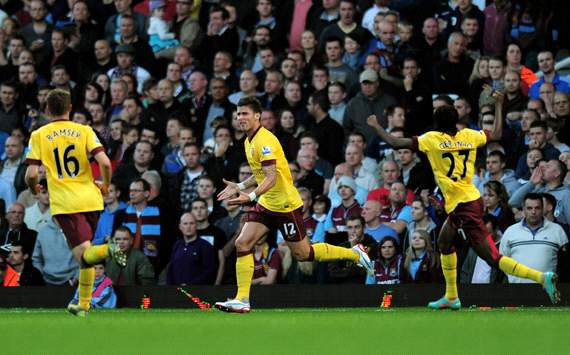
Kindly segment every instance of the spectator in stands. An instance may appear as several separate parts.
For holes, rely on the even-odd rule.
[[[340,205],[332,209],[330,213],[330,217],[327,217],[327,221],[325,229],[330,233],[342,233],[347,231],[346,226],[346,219],[352,215],[360,215],[362,211],[361,207],[355,199],[356,185],[355,180],[348,176],[342,176],[337,183],[337,189],[339,194],[342,199]],[[348,239],[344,238],[342,239],[346,240]]]
[[[228,98],[233,105],[237,105],[240,98],[248,96],[260,96],[260,94],[255,90],[258,85],[258,81],[253,71],[247,69],[242,72],[240,77],[240,81],[239,85],[240,91],[231,94]]]
[[[298,175],[297,186],[309,189],[313,197],[323,194],[325,182],[324,178],[318,174],[315,170],[317,158],[317,152],[307,147],[305,147],[300,149],[297,155],[297,162],[300,168],[300,171]]]
[[[343,83],[339,82],[333,82],[328,85],[328,97],[330,104],[328,112],[329,116],[335,121],[341,125],[342,125],[344,114],[346,110],[347,105],[345,101],[346,96],[346,87]]]
[[[30,256],[30,251],[19,241],[14,241],[10,247],[10,251],[7,258],[7,261],[12,272],[7,271],[5,278],[5,283],[7,279],[15,278],[16,286],[41,286],[45,284],[40,271],[33,266]]]
[[[467,56],[474,60],[478,59],[482,53],[482,47],[483,43],[479,40],[482,39],[481,33],[484,29],[479,27],[478,19],[473,15],[469,14],[463,18],[461,24],[461,33],[465,36],[467,43],[466,48],[466,52]]]
[[[485,212],[492,215],[497,218],[497,225],[501,232],[503,232],[511,225],[515,222],[513,214],[508,205],[509,196],[503,184],[498,181],[493,180],[484,184],[484,192],[482,195]]]
[[[181,216],[179,226],[183,238],[178,240],[173,247],[167,274],[167,284],[172,285],[190,285],[213,284],[216,273],[216,254],[214,248],[211,243],[198,236],[197,231],[197,222],[192,213],[187,212]]]
[[[47,285],[59,285],[74,284],[78,278],[79,274],[79,266],[73,256],[62,231],[58,225],[51,219],[39,230],[32,256],[32,264],[41,272],[43,279]]]
[[[22,141],[14,136],[10,136],[6,140],[4,145],[5,149],[5,159],[0,162],[0,180],[14,187],[16,194],[18,194],[26,189],[24,178],[26,167],[25,163],[24,146]],[[6,205],[10,204],[14,201],[5,201]]]
[[[29,253],[33,252],[37,235],[36,232],[28,228],[24,222],[25,208],[21,203],[16,202],[8,207],[6,214],[6,223],[3,223],[0,227],[0,256],[6,257],[10,251],[10,248],[13,243],[18,242],[22,244],[25,250]]]
[[[228,51],[234,58],[237,54],[239,45],[239,36],[236,28],[230,27],[228,23],[229,19],[229,13],[224,7],[216,6],[211,8],[209,15],[209,21],[207,27],[206,35],[199,50],[203,63],[212,63],[215,54],[220,51]]]
[[[191,143],[195,143],[195,139],[193,129],[186,127],[181,127],[178,134],[178,142],[176,148],[169,154],[165,158],[162,169],[162,173],[168,175],[174,175],[181,171],[185,166],[185,162],[182,153],[182,148],[186,145]]]
[[[178,173],[174,178],[175,180],[173,184],[169,184],[170,187],[176,189],[171,192],[171,201],[179,200],[181,212],[190,210],[191,203],[197,196],[197,188],[198,178],[207,174],[205,167],[200,162],[200,147],[195,143],[191,143],[185,145],[182,149],[182,153],[185,163],[185,168]]]
[[[0,84],[0,134],[5,134],[4,140],[10,134],[12,130],[21,124],[23,116],[23,112],[21,112],[18,102],[19,93],[15,82],[4,82]]]
[[[514,171],[510,169],[506,169],[506,157],[503,152],[496,150],[488,153],[486,160],[486,168],[483,177],[475,177],[474,182],[482,194],[484,191],[484,185],[490,181],[497,181],[504,185],[510,197],[520,186],[520,184],[515,177]]]
[[[407,273],[407,278],[414,283],[439,283],[442,279],[442,273],[439,255],[436,251],[433,250],[431,238],[429,234],[423,230],[417,230],[412,234],[412,238],[410,246],[406,251],[405,256],[404,267]]]
[[[414,151],[410,149],[403,148],[397,150],[398,163],[401,170],[400,174],[403,182],[407,189],[409,198],[410,192],[413,194],[425,189],[432,190],[435,186],[434,176],[431,170],[419,159]]]
[[[513,194],[509,200],[509,205],[518,208],[522,207],[525,195],[530,192],[541,193],[547,192],[555,196],[558,203],[558,211],[557,222],[564,224],[570,224],[570,190],[562,184],[568,170],[564,163],[557,159],[552,159],[542,166],[538,165],[534,170],[529,181],[523,185]]]
[[[343,57],[343,41],[338,37],[334,36],[327,39],[325,46],[325,55],[326,59],[325,66],[328,70],[329,76],[329,81],[332,82],[338,81],[343,83],[346,87],[351,88],[356,84],[358,80],[357,73],[347,64],[342,61]]]
[[[111,80],[116,79],[120,79],[124,73],[130,73],[135,75],[138,84],[137,87],[137,92],[142,95],[144,82],[151,77],[150,73],[146,69],[135,63],[136,48],[131,44],[120,44],[115,49],[115,53],[117,62],[117,66],[107,71],[107,75]]]
[[[126,266],[122,267],[112,258],[106,259],[106,273],[116,286],[146,286],[154,284],[155,274],[154,269],[149,260],[140,250],[133,247],[133,235],[130,229],[120,225],[113,233],[113,239],[115,244],[127,257]]]
[[[395,230],[384,224],[382,222],[380,219],[380,215],[382,208],[381,204],[375,200],[369,200],[364,203],[362,209],[361,216],[365,223],[364,233],[373,237],[376,241],[381,243],[383,239],[387,237],[391,237],[397,239],[398,235]]]
[[[357,186],[367,192],[374,190],[378,187],[378,182],[376,178],[370,172],[366,170],[363,164],[364,157],[363,148],[356,144],[348,144],[345,150],[345,161],[348,165],[355,181]]]
[[[385,237],[378,245],[378,256],[374,261],[374,265],[375,271],[374,275],[368,276],[367,275],[366,284],[399,284],[403,282],[407,279],[406,272],[404,268],[404,257],[399,252],[399,244],[396,238],[390,237]]]
[[[134,236],[133,243],[133,248],[141,250],[149,259],[156,269],[160,263],[158,259],[161,240],[161,226],[160,222],[161,218],[158,207],[148,205],[148,201],[150,196],[150,184],[142,178],[138,178],[130,183],[129,192],[129,203],[124,212],[124,217],[122,225],[128,228]]]
[[[51,34],[51,46],[44,60],[38,63],[38,71],[43,77],[49,78],[50,68],[61,65],[65,68],[72,81],[76,82],[80,79],[78,76],[78,67],[77,54],[69,47],[70,37],[68,33],[61,29],[54,29]],[[53,74],[52,76],[52,82],[53,80]]]
[[[264,94],[260,97],[260,101],[263,107],[270,109],[276,112],[283,109],[287,106],[287,102],[282,94],[282,90],[284,83],[284,77],[282,73],[274,69],[271,68],[265,71],[264,88]]]
[[[349,217],[348,216],[346,224],[348,236],[348,241],[341,243],[340,246],[347,247],[353,247],[356,245],[361,244],[367,252],[371,260],[376,260],[378,253],[378,242],[371,236],[365,233],[364,227],[365,223],[363,217],[357,215],[353,215]],[[363,269],[351,261],[343,261],[328,262],[328,268],[329,280],[333,283],[357,283],[361,284],[365,282],[366,274]]]
[[[138,141],[135,146],[132,163],[122,164],[113,172],[113,180],[123,196],[127,196],[128,188],[132,181],[141,176],[141,174],[150,169],[152,161],[154,157],[153,147],[151,143],[147,141]]]
[[[92,242],[95,245],[103,244],[107,242],[112,235],[116,225],[116,216],[120,211],[124,211],[127,206],[125,202],[119,200],[121,192],[113,182],[109,186],[107,193],[104,197],[105,208],[99,217],[98,222]]]
[[[324,190],[325,194],[329,192],[331,180],[333,176],[333,167],[331,163],[318,155],[319,144],[315,136],[310,131],[306,131],[301,134],[299,143],[301,149],[306,148],[312,151],[316,152],[315,172],[319,175],[323,177],[325,181]]]
[[[547,133],[547,126],[545,122],[539,121],[531,123],[528,135],[530,139],[528,144],[529,148],[537,148],[542,150],[545,159],[557,159],[561,153],[552,144],[548,143],[546,135]],[[516,173],[516,177],[524,178],[531,174],[526,162],[526,154],[520,157],[517,164]]]
[[[341,125],[332,119],[328,114],[330,106],[326,93],[315,92],[311,95],[307,103],[307,112],[316,120],[310,131],[316,139],[318,146],[318,155],[332,164],[336,165],[342,162],[342,144],[338,143],[344,141],[344,133]]]
[[[314,2],[307,15],[306,28],[310,30],[314,33],[316,39],[318,38],[326,27],[333,24],[339,20],[340,16],[339,10],[340,0],[324,0],[319,4],[317,0]]]
[[[136,32],[138,36],[143,39],[146,39],[146,33],[145,28],[146,20],[143,15],[133,11],[132,6],[132,0],[117,0],[119,1],[114,1],[116,13],[108,18],[105,25],[105,38],[110,43],[120,43],[121,27],[121,18],[127,15],[131,16],[135,20],[136,26]]]
[[[278,282],[279,272],[281,269],[281,257],[277,248],[270,246],[267,242],[267,234],[255,243],[253,252],[254,256],[254,270],[252,280],[252,285],[272,285]]]
[[[366,118],[371,114],[375,114],[379,119],[380,125],[387,126],[387,120],[384,115],[385,110],[388,106],[396,104],[395,98],[384,93],[380,87],[378,73],[371,69],[366,69],[361,73],[359,78],[361,91],[348,102],[343,121],[343,126],[347,134],[356,129],[365,134],[366,141],[370,143],[375,135],[368,127],[366,123]]]
[[[568,239],[562,227],[545,219],[543,215],[543,202],[540,194],[530,193],[524,197],[523,210],[524,219],[520,222],[513,225],[506,230],[501,240],[500,249],[500,254],[511,257],[516,261],[542,272],[551,271],[557,271],[558,254],[560,250],[567,247]],[[508,279],[509,283],[528,283],[533,281],[508,275]]]
[[[520,81],[520,85],[523,95],[527,96],[531,85],[539,79],[532,70],[521,64],[522,60],[522,54],[521,47],[517,43],[513,42],[507,46],[506,55],[507,67],[507,71],[511,71],[519,73]]]
[[[191,210],[196,222],[196,232],[199,237],[212,245],[217,256],[217,271],[214,283],[216,285],[220,285],[222,281],[225,267],[225,257],[222,249],[226,243],[227,240],[222,230],[221,230],[209,222],[208,215],[207,202],[203,199],[198,197],[191,202]]]
[[[520,120],[522,116],[522,113],[526,107],[527,103],[527,99],[524,95],[521,89],[521,85],[520,74],[513,71],[507,70],[504,78],[505,90],[505,101],[503,110],[506,116],[508,126],[513,129],[517,129],[520,128]]]
[[[374,200],[379,202],[381,206],[389,206],[389,197],[391,186],[396,182],[400,180],[400,171],[399,167],[395,161],[391,160],[386,160],[382,165],[381,172],[381,176],[382,186],[369,192],[366,200]],[[406,202],[409,203],[413,202],[414,195],[413,191],[408,189],[406,193]]]
[[[452,93],[463,96],[468,94],[468,80],[474,64],[473,60],[465,56],[466,46],[466,38],[462,33],[454,32],[449,37],[447,46],[448,52],[446,56],[433,67],[433,75],[434,93],[448,94]]]
[[[485,261],[478,256],[472,248],[469,249],[461,270],[460,282],[464,284],[487,284],[502,283],[504,279],[505,275],[497,266],[491,266]],[[503,235],[499,229],[497,217],[489,214],[484,214],[483,220],[490,235],[498,250]]]
[[[424,230],[429,234],[433,243],[433,250],[437,250],[437,234],[439,230],[438,226],[432,218],[432,214],[435,214],[432,207],[428,205],[426,206],[421,198],[415,198],[411,205],[411,211],[412,221],[407,226],[407,234],[403,240],[403,249],[407,250],[407,248],[411,245],[412,235],[416,230]]]
[[[113,282],[109,277],[105,275],[106,271],[106,263],[102,261],[93,265],[95,276],[92,293],[92,297],[90,305],[94,308],[108,309],[112,309],[116,307],[117,297],[113,288]],[[79,300],[79,291],[77,290],[74,297],[70,303],[71,304],[78,304]]]
[[[36,203],[26,209],[25,212],[24,224],[28,226],[33,231],[37,232],[52,219],[47,181],[44,179],[40,180],[41,189],[36,197],[37,199]]]
[[[543,75],[540,79],[533,83],[529,90],[529,97],[535,99],[540,96],[540,88],[545,82],[551,83],[556,87],[556,91],[563,92],[570,95],[570,84],[563,79],[562,78],[559,73],[556,72],[554,64],[554,56],[552,52],[548,50],[539,52],[537,58],[539,67]]]
[[[389,197],[389,205],[383,207],[381,214],[381,219],[384,224],[393,229],[401,236],[403,236],[407,226],[412,221],[411,212],[411,207],[406,204],[406,189],[402,182],[396,182],[391,185]]]
[[[425,81],[421,79],[422,70],[417,59],[408,57],[403,60],[402,69],[404,94],[401,102],[406,111],[406,131],[416,135],[424,133],[427,127],[431,125],[431,90]]]
[[[21,29],[21,36],[25,39],[27,48],[30,49],[39,63],[43,61],[47,55],[50,47],[50,38],[53,27],[46,19],[48,13],[47,4],[41,0],[32,0],[30,3],[30,16],[32,21]]]
[[[355,145],[364,151],[365,151],[367,143],[366,138],[364,134],[357,130],[358,131],[351,132],[348,136],[347,145]],[[371,174],[371,175],[376,176],[378,172],[379,168],[378,162],[375,159],[365,155],[362,161],[363,168]]]

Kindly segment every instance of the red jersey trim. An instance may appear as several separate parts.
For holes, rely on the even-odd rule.
[[[267,166],[276,165],[276,159],[269,159],[271,160],[266,160],[261,162],[262,167],[263,166]]]
[[[94,156],[100,152],[104,152],[104,151],[103,147],[98,147],[94,149],[89,153]]]
[[[248,137],[249,142],[251,142],[255,136],[263,126],[260,125],[252,134],[251,137]]]
[[[490,131],[485,129],[481,131],[485,132],[484,133],[486,137],[487,142],[491,141],[490,140]]]
[[[419,151],[419,147],[418,136],[413,136],[411,137],[412,141],[412,149],[415,151]]]
[[[25,161],[28,165],[37,165],[37,166],[41,165],[41,160],[27,158]]]

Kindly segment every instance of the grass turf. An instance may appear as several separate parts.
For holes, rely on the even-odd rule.
[[[256,310],[246,315],[222,313],[218,311],[180,310],[144,310],[125,309],[105,311],[92,311],[85,319],[73,317],[63,310],[38,310],[20,309],[0,311],[0,346],[2,354],[246,354],[449,354],[567,354],[570,344],[567,332],[570,321],[570,308],[524,308],[511,310],[499,309],[488,310],[434,311],[416,308],[393,308],[388,310],[361,308],[357,309],[286,309]]]

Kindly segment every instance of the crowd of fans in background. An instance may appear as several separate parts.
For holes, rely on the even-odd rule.
[[[111,239],[129,255],[125,268],[110,259],[98,268],[98,303],[115,302],[106,292],[111,280],[114,285],[235,284],[235,241],[249,206],[226,206],[215,199],[225,180],[243,181],[252,175],[244,153],[245,134],[237,122],[234,106],[242,96],[257,96],[263,107],[261,123],[281,141],[294,182],[302,197],[305,228],[311,241],[351,246],[362,242],[375,262],[375,274],[370,276],[351,262],[296,262],[279,234],[267,235],[255,245],[254,284],[295,283],[350,283],[383,284],[443,282],[436,238],[445,216],[442,199],[424,155],[409,149],[394,149],[379,139],[367,124],[367,117],[374,114],[391,135],[416,136],[432,128],[432,110],[447,105],[457,109],[460,128],[490,129],[495,119],[505,120],[503,139],[478,151],[475,181],[484,201],[486,225],[502,253],[540,271],[558,271],[564,282],[570,275],[566,251],[570,218],[570,89],[568,72],[558,71],[568,62],[570,33],[565,1],[484,0],[420,1],[356,0],[267,0],[245,1],[215,0],[0,0],[0,197],[5,203],[0,209],[0,278],[4,285],[73,285],[79,270],[59,228],[50,216],[48,184],[34,197],[24,183],[26,147],[30,132],[49,121],[45,111],[45,95],[55,87],[70,91],[73,101],[71,120],[94,128],[112,161],[113,178],[94,237],[95,245]],[[459,238],[458,250],[461,283],[523,282],[491,268],[470,249],[466,238]],[[492,89],[505,93],[504,117],[496,117]],[[94,163],[94,178],[100,176]]]

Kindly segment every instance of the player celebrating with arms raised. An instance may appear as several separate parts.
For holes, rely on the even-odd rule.
[[[102,193],[106,195],[111,175],[111,163],[96,135],[91,127],[69,121],[69,114],[71,110],[71,99],[69,93],[55,88],[46,97],[46,107],[50,122],[32,133],[28,149],[27,161],[28,165],[25,178],[27,184],[34,194],[39,191],[38,181],[39,177],[38,170],[40,165],[45,166],[50,195],[50,204],[52,215],[63,231],[74,256],[80,265],[79,284],[79,305],[68,305],[69,312],[75,315],[84,317],[89,310],[95,274],[93,265],[111,255],[119,264],[126,264],[126,256],[111,244],[107,245],[92,246],[90,242],[97,224],[99,211],[103,210],[103,202]],[[88,157],[92,155],[99,165],[103,180],[99,186],[94,182]]]
[[[238,102],[237,109],[238,124],[247,134],[245,145],[245,154],[254,174],[248,179],[238,184],[224,180],[226,187],[218,196],[218,200],[227,200],[228,204],[246,204],[257,200],[256,206],[247,214],[247,220],[235,242],[237,254],[236,271],[238,291],[235,298],[224,302],[218,302],[214,305],[221,311],[243,313],[250,311],[249,294],[254,269],[253,246],[263,236],[271,230],[279,229],[293,254],[300,261],[308,261],[312,260],[325,261],[345,259],[354,261],[365,268],[369,274],[373,273],[372,263],[361,245],[357,245],[351,249],[334,246],[324,243],[310,244],[307,238],[303,222],[302,209],[303,203],[297,190],[294,186],[289,168],[282,147],[276,137],[261,125],[260,120],[262,108],[258,100],[253,97],[244,97]],[[249,195],[242,190],[257,186]]]
[[[470,241],[471,245],[478,255],[490,265],[497,265],[505,273],[532,280],[543,285],[552,303],[559,303],[560,295],[556,287],[557,275],[551,271],[543,273],[523,265],[508,257],[500,255],[496,248],[492,238],[486,230],[483,220],[483,205],[479,191],[472,183],[477,148],[486,144],[487,140],[496,141],[500,139],[502,134],[502,106],[504,95],[496,91],[493,95],[496,99],[496,108],[494,126],[491,132],[468,129],[457,130],[458,114],[453,106],[439,107],[434,114],[435,131],[430,131],[418,137],[408,138],[401,138],[390,135],[379,124],[376,116],[369,116],[367,120],[369,126],[373,127],[382,139],[396,149],[405,148],[418,149],[426,154],[434,173],[437,183],[443,194],[445,201],[445,207],[448,217],[441,230],[438,241],[441,254],[441,262],[446,284],[446,293],[441,299],[429,303],[428,307],[434,309],[443,309],[448,308],[456,310],[461,307],[456,284],[457,270],[457,258],[454,246],[454,240],[459,232]]]

